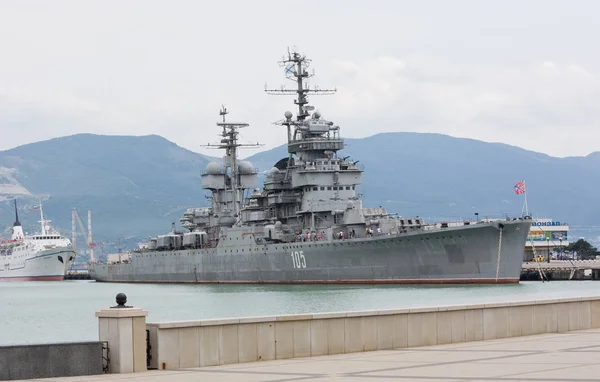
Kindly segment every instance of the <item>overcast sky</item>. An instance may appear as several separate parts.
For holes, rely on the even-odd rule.
[[[277,63],[289,45],[310,56],[316,74],[311,83],[339,89],[336,95],[309,98],[324,117],[339,123],[345,137],[363,137],[390,131],[432,132],[514,145],[556,156],[584,155],[600,150],[600,53],[598,49],[600,1],[505,0],[441,1],[362,0],[247,1],[150,0],[48,1],[0,1],[0,150],[39,140],[79,133],[134,135],[158,134],[190,150],[216,155],[221,153],[202,149],[201,145],[219,140],[216,124],[222,103],[231,111],[229,119],[252,124],[243,134],[244,141],[265,143],[264,150],[286,142],[285,129],[272,124],[294,107],[292,97],[266,96],[264,87],[292,86]]]

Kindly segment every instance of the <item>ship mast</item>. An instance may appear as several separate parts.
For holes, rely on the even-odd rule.
[[[285,74],[286,78],[296,83],[296,89],[287,89],[282,86],[280,89],[267,89],[265,86],[265,92],[270,95],[285,95],[296,94],[298,98],[293,101],[298,107],[298,112],[296,117],[296,121],[293,121],[291,112],[285,111],[285,120],[276,123],[287,127],[288,141],[288,146],[295,139],[296,133],[296,128],[292,131],[292,126],[300,127],[309,115],[308,111],[314,110],[314,107],[308,105],[307,94],[324,95],[328,95],[336,93],[337,89],[320,89],[316,86],[311,90],[304,80],[314,76],[314,71],[309,74],[308,70],[311,60],[295,51],[291,52],[288,47],[288,55],[278,62],[280,66],[285,68]],[[288,170],[286,173],[286,180],[289,175],[289,170],[293,154],[290,152],[288,160]]]
[[[338,90],[334,89],[320,89],[317,87],[311,90],[304,80],[314,76],[314,72],[309,74],[308,70],[311,60],[295,51],[291,53],[288,48],[288,57],[279,61],[280,66],[284,67],[286,78],[295,82],[297,86],[296,89],[286,89],[283,87],[280,89],[265,89],[266,93],[272,95],[285,95],[296,94],[298,98],[293,101],[298,107],[297,121],[303,121],[309,114],[307,113],[315,108],[308,105],[307,94],[324,95],[328,95],[333,94]],[[289,124],[283,123],[289,127]]]
[[[226,115],[229,113],[223,105],[218,115],[222,116],[222,122],[217,122],[217,126],[222,127],[221,140],[219,144],[210,144],[203,146],[209,148],[225,149],[225,154],[223,158],[223,165],[225,174],[228,175],[228,181],[225,188],[233,193],[233,216],[238,218],[242,196],[241,191],[242,187],[238,182],[239,177],[238,164],[238,148],[255,147],[263,146],[259,144],[242,144],[238,142],[239,129],[250,126],[248,123],[235,123],[226,121]]]
[[[46,223],[50,222],[50,220],[46,220],[44,219],[43,208],[41,200],[39,200],[39,207],[41,219],[39,222],[40,224],[41,222],[41,235],[45,236],[46,234],[47,236]]]

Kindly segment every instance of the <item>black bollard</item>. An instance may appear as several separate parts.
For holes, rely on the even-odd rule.
[[[123,293],[119,293],[116,295],[116,299],[117,305],[110,308],[132,308],[132,306],[127,306],[125,305],[127,301],[127,296]]]

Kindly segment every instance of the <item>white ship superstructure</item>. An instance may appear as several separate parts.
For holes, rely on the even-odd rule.
[[[45,281],[58,281],[63,280],[76,255],[70,241],[49,225],[50,221],[44,219],[43,210],[41,204],[39,208],[41,217],[41,230],[39,234],[31,235],[25,235],[18,216],[17,205],[15,199],[15,213],[16,219],[13,225],[11,239],[0,242],[0,281],[30,281],[34,280]]]

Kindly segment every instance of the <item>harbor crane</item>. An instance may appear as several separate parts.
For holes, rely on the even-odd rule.
[[[80,234],[87,238],[87,246],[89,251],[90,257],[90,262],[95,262],[94,253],[94,249],[97,245],[92,238],[91,210],[88,210],[88,224],[87,229],[85,228],[78,212],[76,208],[72,208],[72,243],[73,247],[77,248],[77,235]],[[80,232],[78,233],[76,227],[76,222],[80,228]]]

